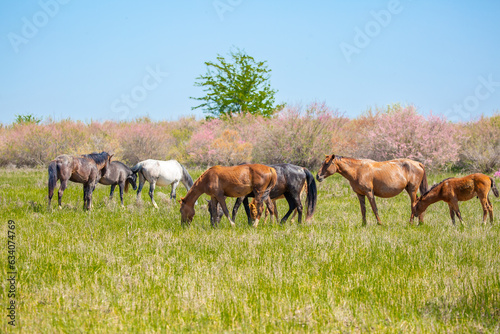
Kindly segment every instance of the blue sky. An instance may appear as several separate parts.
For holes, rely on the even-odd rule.
[[[217,54],[226,55],[234,45],[259,60],[265,60],[272,71],[271,84],[277,91],[276,102],[307,104],[314,101],[324,101],[347,116],[355,117],[370,108],[397,102],[416,105],[420,113],[441,114],[454,121],[466,121],[494,113],[500,109],[500,1],[427,1],[423,0],[359,1],[262,1],[258,0],[138,1],[99,1],[57,0],[23,1],[6,0],[0,6],[0,123],[10,124],[16,114],[32,114],[43,118],[84,120],[128,120],[147,115],[155,120],[174,120],[190,114],[202,119],[202,110],[190,110],[199,103],[189,97],[202,97],[202,89],[194,86],[195,78],[206,72],[205,61],[214,60]]]

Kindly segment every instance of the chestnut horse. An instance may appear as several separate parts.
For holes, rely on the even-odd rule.
[[[278,213],[276,203],[277,199],[285,198],[289,206],[289,210],[282,219],[281,224],[285,223],[291,214],[298,213],[298,223],[302,223],[302,217],[303,207],[301,201],[301,194],[303,190],[307,189],[307,210],[306,221],[310,219],[314,213],[317,202],[317,189],[314,177],[307,168],[302,167],[287,163],[268,165],[277,171],[277,180],[276,184],[270,192],[269,198],[273,201],[266,211],[266,217],[268,211],[278,222]],[[250,207],[248,204],[248,197],[253,197],[252,193],[246,196],[238,198],[233,208],[232,217],[234,222],[239,206],[243,203],[250,225]]]
[[[180,203],[181,220],[182,224],[190,224],[195,214],[194,205],[197,199],[204,193],[210,196],[213,203],[216,201],[220,204],[224,213],[230,222],[231,226],[235,225],[229,214],[224,197],[242,197],[253,192],[255,196],[251,206],[253,226],[257,226],[261,214],[263,210],[263,201],[267,200],[271,189],[275,186],[277,179],[276,170],[268,166],[257,164],[247,164],[231,167],[215,166],[208,169],[197,179],[184,198],[181,198]]]
[[[84,209],[90,210],[92,203],[92,193],[97,183],[106,172],[112,156],[105,152],[93,153],[86,155],[77,156],[61,155],[57,157],[49,163],[48,172],[49,177],[48,182],[48,207],[50,210],[51,201],[57,181],[60,180],[60,186],[58,192],[58,200],[59,208],[61,208],[61,203],[64,190],[66,189],[68,180],[79,183],[83,183],[84,187]]]
[[[362,218],[362,224],[366,226],[366,217],[365,196],[368,197],[369,202],[376,217],[378,225],[382,225],[375,202],[375,196],[385,198],[393,197],[406,190],[410,197],[412,208],[417,198],[417,192],[420,188],[421,195],[426,192],[428,186],[426,172],[423,164],[409,159],[398,159],[387,161],[378,162],[368,159],[357,159],[338,156],[333,155],[327,155],[316,177],[320,183],[327,177],[337,172],[349,181],[352,188],[357,195],[360,203]],[[413,223],[413,216],[409,221]]]
[[[449,212],[453,223],[455,226],[455,214],[457,215],[461,223],[463,223],[460,211],[458,205],[458,201],[468,201],[477,195],[483,209],[483,223],[485,223],[489,212],[490,223],[493,223],[493,208],[488,196],[490,188],[496,197],[500,197],[494,181],[491,177],[480,173],[476,173],[459,178],[449,178],[444,180],[439,183],[434,185],[418,199],[412,209],[412,217],[421,215],[426,210],[429,205],[442,200],[446,202],[449,207]],[[423,219],[419,221],[423,224]]]

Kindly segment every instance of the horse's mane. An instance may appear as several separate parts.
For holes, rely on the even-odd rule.
[[[197,185],[200,181],[201,183],[201,181],[205,175],[211,168],[209,168],[203,172],[194,183],[193,186]]]
[[[109,154],[108,153],[103,151],[103,152],[100,153],[94,152],[90,154],[83,155],[83,157],[86,157],[91,159],[94,160],[95,163],[99,165],[105,163],[109,156]]]
[[[444,182],[452,178],[453,177],[448,177],[450,178],[447,178],[441,181],[440,182],[433,185],[423,194],[421,195],[421,199],[422,198],[428,194],[435,188],[442,184]]]
[[[121,165],[129,169],[131,168],[127,166],[127,165],[120,161],[116,160],[115,160],[113,161],[112,162],[112,163],[116,163]]]

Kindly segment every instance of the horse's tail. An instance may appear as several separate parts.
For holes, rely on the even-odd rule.
[[[304,168],[304,171],[306,175],[307,193],[307,199],[306,197],[307,205],[307,211],[306,220],[310,219],[314,213],[316,207],[317,201],[317,190],[316,183],[314,177],[308,169]]]
[[[193,182],[194,183],[192,178],[187,170],[183,165],[179,163],[180,167],[181,165],[183,176],[183,180],[187,190],[189,191],[189,189],[193,186]]]
[[[57,179],[57,164],[55,161],[51,161],[49,165],[48,170],[48,190],[49,202],[52,197],[53,197],[54,189],[56,187]]]
[[[127,193],[129,188],[129,180],[127,180],[129,179],[125,180],[124,192]]]
[[[135,166],[134,165],[131,169],[133,173],[135,173],[139,172],[142,169],[143,165],[142,167],[142,162],[137,163]]]
[[[420,184],[419,191],[420,189],[420,196],[421,196],[428,191],[428,182],[425,167],[422,163],[419,164],[423,171],[423,175],[422,180]]]
[[[495,183],[494,179],[490,177],[491,183],[491,189],[496,197],[499,197],[500,195]]]

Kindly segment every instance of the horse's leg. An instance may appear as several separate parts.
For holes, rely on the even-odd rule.
[[[487,196],[488,208],[490,220],[490,223],[493,224],[493,219],[494,221],[493,214],[493,207],[488,197]]]
[[[459,219],[462,224],[463,224],[463,222],[459,208],[458,204],[458,200],[456,198],[454,201],[453,199],[450,203],[451,206],[455,212],[455,213]]]
[[[172,183],[172,187],[170,196],[171,200],[173,198],[175,202],[176,196],[176,189],[179,184],[179,181],[175,181],[177,182]]]
[[[410,212],[412,212],[414,205],[416,202],[417,198],[417,194],[418,188],[416,187],[414,187],[409,184],[406,189],[410,197],[411,203],[411,208]],[[422,222],[423,222],[423,214],[422,214],[418,217],[419,219],[419,223]],[[410,220],[410,224],[413,224],[414,220],[413,214],[412,216],[411,214]]]
[[[235,218],[238,210],[242,202],[244,201],[245,197],[238,197],[233,207],[232,214],[232,220],[235,221]],[[248,199],[247,201],[247,207],[248,205]]]
[[[293,213],[296,208],[298,212],[298,207],[297,202],[293,196],[289,193],[285,193],[284,195],[287,202],[289,206],[289,210],[287,212],[281,220],[280,224],[284,224],[292,213]],[[301,212],[300,210],[298,222],[300,223],[301,221]],[[299,204],[300,202],[300,196],[299,198]]]
[[[360,204],[361,211],[362,215],[362,226],[365,226],[367,222],[366,219],[366,211],[365,196],[363,195],[357,194]]]
[[[154,195],[155,185],[156,182],[154,181],[152,182],[150,182],[150,184],[149,195],[153,204],[155,208],[159,208],[158,207],[154,199]]]
[[[84,209],[89,210],[91,209],[91,201],[92,189],[92,185],[88,183],[86,184],[84,184]]]
[[[218,215],[218,202],[216,198],[215,197],[211,197],[211,199],[208,203],[208,207],[210,215],[210,221],[211,225],[213,228],[217,227],[218,224],[220,220],[220,218]]]
[[[265,201],[266,205],[264,223],[268,222],[267,221],[268,214],[270,217],[270,223],[272,224],[273,215],[275,214],[275,206],[273,201],[268,197],[267,198]],[[277,218],[276,219],[277,221]]]
[[[378,212],[377,205],[376,207],[375,196],[372,194],[374,193],[369,193],[367,196],[373,211],[375,215],[377,220],[377,224],[379,225],[383,225],[379,217]]]
[[[274,210],[273,211],[274,217],[275,215],[275,220],[276,224],[277,224],[279,220],[278,216],[279,217],[278,209],[277,208],[277,204],[275,199],[272,200]],[[296,210],[295,212],[294,210],[294,216],[295,214]],[[293,220],[293,217],[292,218]]]
[[[229,212],[226,205],[225,198],[223,194],[218,194],[216,197],[217,200],[221,206],[224,213],[228,219],[232,228],[233,226],[234,228],[235,224],[229,214]]]
[[[248,224],[248,225],[252,225],[251,213],[250,210],[249,205],[249,201],[247,196],[245,196],[243,200],[244,208],[247,216]],[[234,213],[234,208],[233,211]]]
[[[64,191],[67,187],[67,182],[68,182],[67,178],[66,180],[61,179],[60,184],[60,186],[58,192],[58,205],[60,210],[62,208],[61,201],[62,203],[62,198]]]
[[[139,176],[139,185],[137,191],[137,200],[141,199],[140,198],[140,194],[142,190],[146,180],[141,171],[140,170],[138,174]]]
[[[124,207],[123,195],[124,191],[125,183],[127,181],[124,181],[119,184],[120,198],[121,202],[121,206]]]
[[[455,225],[455,212],[451,204],[449,202],[448,206],[449,204],[449,210],[450,216],[452,220],[453,225]]]
[[[114,190],[115,190],[116,184],[115,184],[111,185],[111,186],[109,198],[110,202],[113,198]]]

